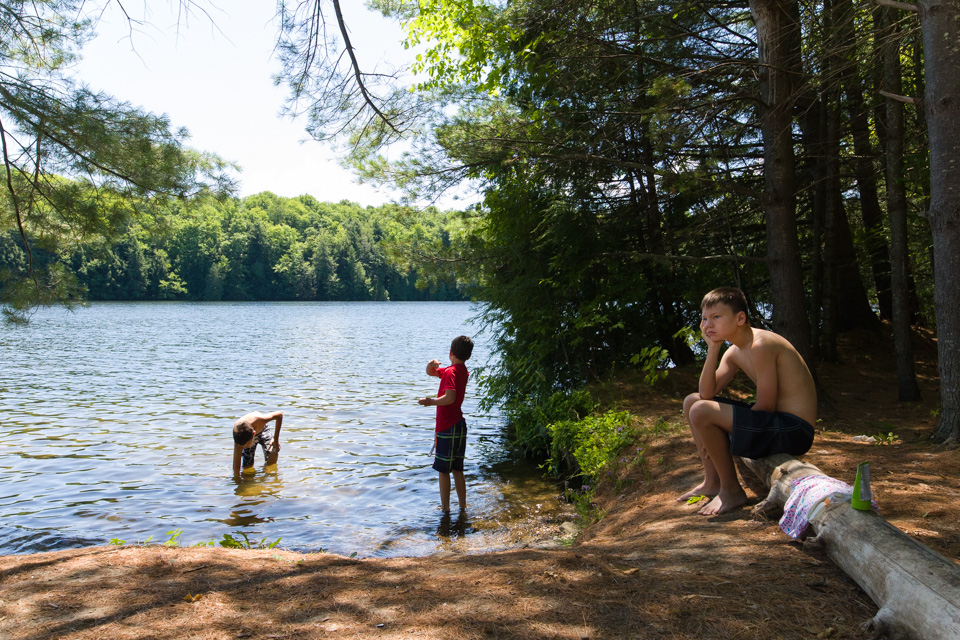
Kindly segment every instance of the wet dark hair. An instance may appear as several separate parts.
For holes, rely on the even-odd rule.
[[[700,306],[701,312],[706,308],[721,304],[727,306],[736,314],[742,311],[747,318],[747,322],[749,325],[749,314],[746,299],[744,294],[739,288],[733,287],[720,287],[711,291],[704,296]]]
[[[461,335],[454,339],[451,344],[450,350],[453,355],[462,361],[466,361],[471,357],[474,344],[470,337]]]
[[[247,424],[243,424],[238,426],[234,426],[233,433],[233,437],[236,444],[241,446],[247,444],[255,434],[254,428]]]

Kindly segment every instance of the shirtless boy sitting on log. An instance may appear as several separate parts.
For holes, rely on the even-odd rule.
[[[240,474],[242,460],[242,468],[247,469],[253,466],[256,449],[258,443],[262,448],[267,465],[276,464],[280,448],[279,436],[283,414],[280,410],[270,413],[252,412],[241,417],[234,423],[233,436],[235,443],[233,462],[234,475]],[[265,428],[267,423],[275,420],[275,426],[272,436]]]
[[[749,326],[745,296],[740,289],[723,286],[708,293],[701,303],[702,319],[700,328],[707,347],[707,353],[699,381],[699,392],[685,397],[684,414],[687,419],[704,468],[703,482],[677,499],[682,502],[699,495],[713,496],[712,500],[698,511],[703,515],[717,515],[744,505],[748,498],[739,483],[732,455],[756,459],[779,453],[798,455],[808,452],[813,443],[817,404],[815,384],[807,365],[792,344],[779,334]],[[757,385],[756,401],[753,405],[717,396],[741,369]],[[720,350],[725,341],[731,344],[720,358]]]

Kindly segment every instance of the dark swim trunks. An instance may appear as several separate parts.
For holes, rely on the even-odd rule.
[[[804,454],[811,448],[814,438],[814,429],[809,423],[795,415],[784,412],[753,411],[749,403],[715,396],[714,401],[733,406],[733,430],[729,437],[731,455],[755,459],[779,453],[797,456]]]
[[[258,444],[262,447],[265,460],[269,460],[269,456],[273,445],[273,433],[264,428],[260,433],[254,436],[253,443],[249,447],[242,449],[242,468],[247,468],[254,465],[255,452]]]
[[[448,473],[452,471],[463,471],[467,436],[467,428],[465,420],[460,420],[458,423],[446,430],[436,434],[436,449],[435,458],[432,468],[440,473]]]

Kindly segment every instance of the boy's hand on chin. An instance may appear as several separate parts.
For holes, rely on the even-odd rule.
[[[705,342],[707,346],[708,350],[712,348],[718,348],[722,346],[724,340],[717,340],[712,338],[705,333],[702,332],[702,338]]]

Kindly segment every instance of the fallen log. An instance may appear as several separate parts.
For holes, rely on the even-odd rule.
[[[892,525],[874,511],[857,511],[849,501],[833,500],[809,521],[815,537],[809,538],[803,544],[822,548],[834,562],[864,590],[880,609],[875,617],[863,625],[873,638],[911,638],[915,640],[957,640],[960,636],[960,566],[925,546]],[[810,475],[826,475],[815,466],[784,453],[757,460],[742,458],[738,461],[760,479],[769,490],[766,498],[753,508],[755,513],[768,517],[780,514],[791,492],[791,480]]]

